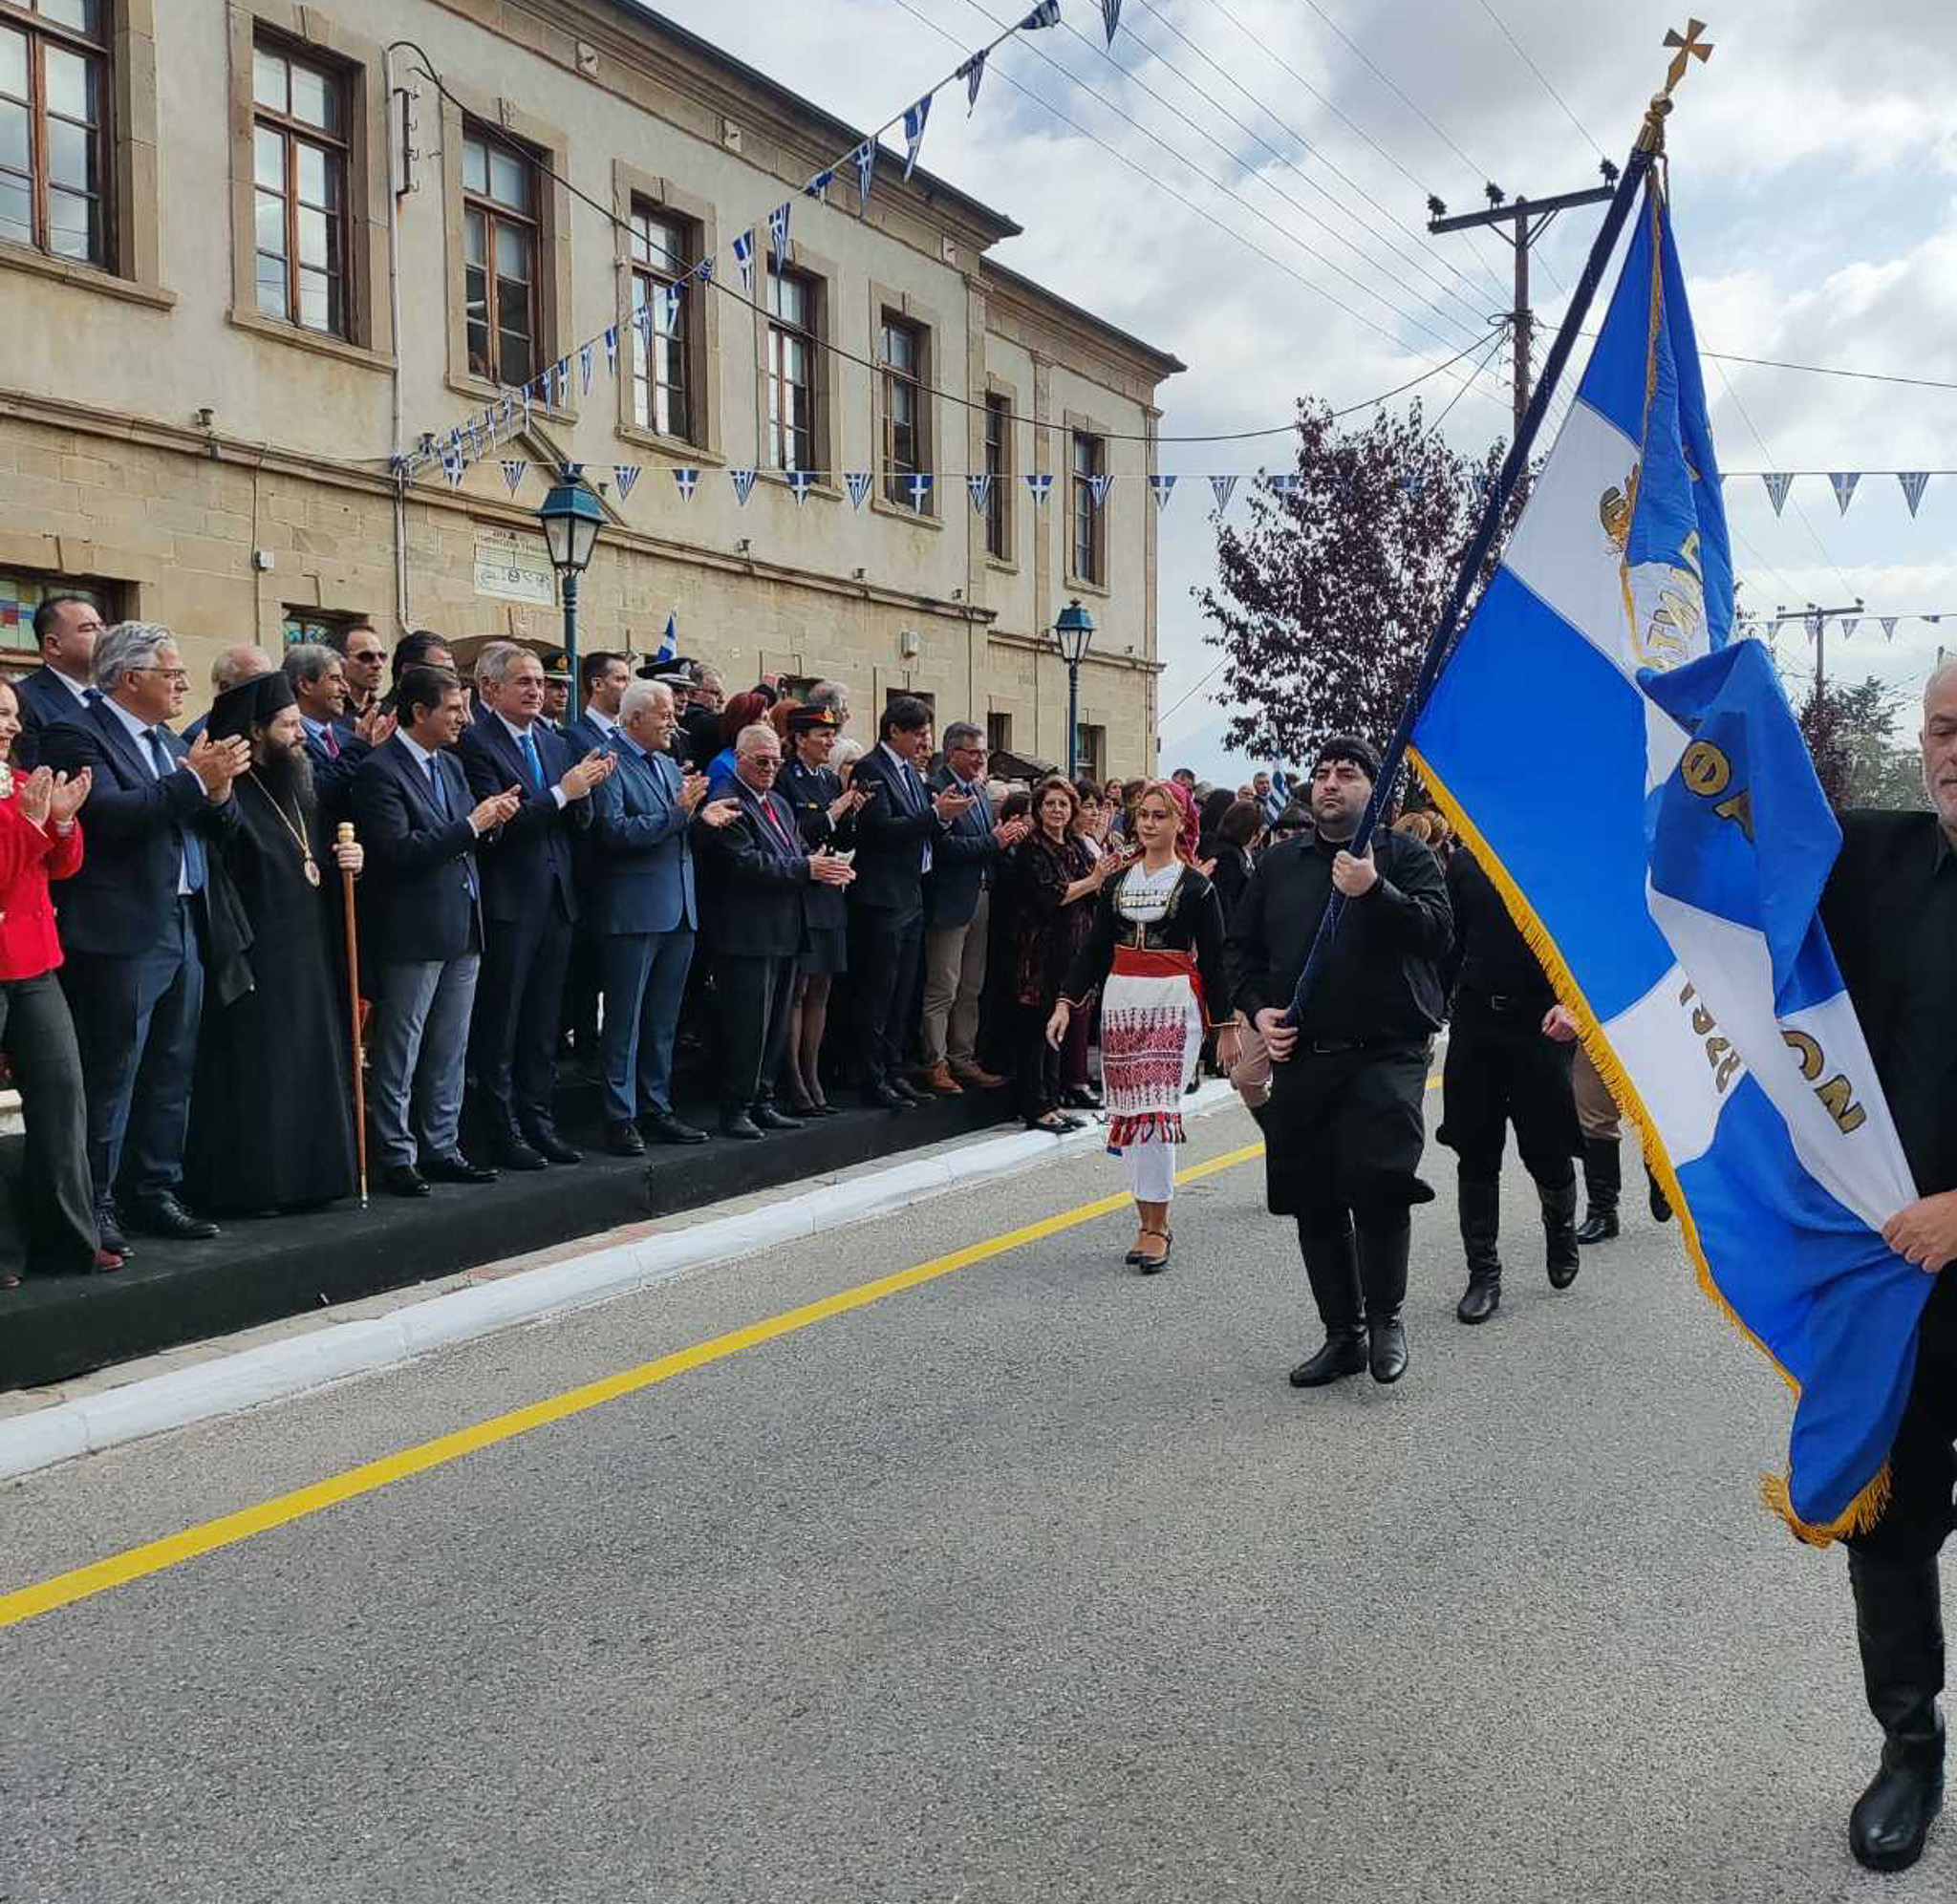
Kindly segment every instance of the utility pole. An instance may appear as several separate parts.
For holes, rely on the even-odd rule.
[[[1826,625],[1832,619],[1860,619],[1864,610],[1863,598],[1858,598],[1850,607],[1824,608],[1811,601],[1797,613],[1788,610],[1785,605],[1775,605],[1775,626],[1784,620],[1796,619],[1803,623],[1816,646],[1815,676],[1816,697],[1818,705],[1825,687],[1825,669],[1824,664]]]
[[[1533,202],[1520,196],[1513,201],[1492,181],[1483,187],[1490,205],[1486,212],[1451,216],[1438,197],[1429,197],[1430,233],[1440,234],[1483,227],[1500,228],[1514,254],[1514,309],[1508,315],[1514,346],[1514,426],[1518,439],[1532,392],[1533,312],[1530,302],[1529,252],[1559,212],[1613,199],[1619,168],[1607,159],[1599,167],[1604,185]]]

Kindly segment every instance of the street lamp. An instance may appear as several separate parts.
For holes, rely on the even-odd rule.
[[[1077,779],[1079,732],[1078,687],[1079,674],[1095,631],[1095,622],[1077,597],[1058,616],[1054,629],[1057,645],[1067,669],[1068,679],[1067,770],[1069,780]]]
[[[538,510],[551,563],[560,581],[566,662],[574,685],[578,677],[576,621],[579,578],[588,566],[603,518],[599,501],[583,480],[581,463],[567,463]]]

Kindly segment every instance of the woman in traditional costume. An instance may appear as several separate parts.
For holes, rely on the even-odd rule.
[[[1237,1030],[1229,1018],[1221,912],[1215,888],[1194,864],[1197,817],[1185,792],[1172,781],[1152,781],[1136,800],[1132,817],[1141,855],[1100,892],[1090,932],[1073,961],[1047,1026],[1048,1041],[1058,1048],[1072,1017],[1099,989],[1103,1083],[1108,1118],[1108,1149],[1123,1159],[1138,1209],[1139,1235],[1126,1261],[1145,1273],[1156,1273],[1168,1264],[1172,1240],[1169,1223],[1177,1145],[1184,1142],[1183,1102],[1207,1031],[1220,1025],[1224,1066],[1235,1063]]]

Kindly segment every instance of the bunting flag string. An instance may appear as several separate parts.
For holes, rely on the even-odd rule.
[[[1111,46],[1118,28],[1123,0],[1101,0],[1108,45]]]
[[[975,512],[980,515],[986,514],[990,503],[993,479],[990,472],[966,478],[968,490]]]
[[[618,330],[615,324],[608,327],[603,335],[603,341],[606,356],[608,374],[615,376],[617,365]]]
[[[919,514],[924,512],[932,490],[933,479],[931,475],[923,472],[913,472],[907,480],[906,486],[913,509]]]
[[[678,467],[674,470],[675,482],[682,501],[690,503],[694,500],[699,478],[699,470],[696,467]]]
[[[968,99],[968,120],[976,107],[985,68],[987,53],[981,49],[976,53],[957,69],[954,76],[965,80]]]
[[[788,486],[798,506],[805,505],[809,490],[815,480],[812,472],[798,469],[785,472]]]
[[[859,192],[859,216],[866,215],[872,189],[877,146],[875,139],[868,139],[856,148],[852,156],[856,169]]]
[[[1783,472],[1766,472],[1762,479],[1776,518],[1781,515],[1793,480],[1792,474]]]
[[[804,189],[806,195],[827,204],[828,191],[834,180],[835,168],[831,166],[824,169],[815,175],[808,181]]]
[[[522,485],[527,467],[527,461],[522,460],[502,460],[501,466],[510,495],[514,497]]]
[[[1860,480],[1860,473],[1848,472],[1830,473],[1829,480],[1834,491],[1840,514],[1845,516],[1853,494]]]
[[[1928,480],[1927,471],[1898,472],[1898,480],[1905,498],[1911,518],[1915,518]]]
[[[743,508],[747,503],[756,480],[757,472],[754,468],[736,468],[729,472],[738,503]]]
[[[1024,479],[1036,510],[1047,502],[1054,479],[1050,473],[1028,473]]]
[[[1031,32],[1058,26],[1061,22],[1060,0],[1041,0],[1039,4],[1019,23],[1018,32]]]
[[[1272,494],[1282,499],[1294,496],[1300,487],[1301,479],[1296,472],[1278,472],[1266,476],[1263,482]]]
[[[618,463],[613,465],[613,477],[620,501],[628,500],[641,474],[641,465]]]
[[[782,203],[769,213],[768,219],[773,255],[778,263],[785,261],[788,254],[788,240],[792,200]]]
[[[916,165],[932,103],[932,96],[927,94],[905,111],[903,118],[903,128],[907,145],[907,155],[903,177],[906,182],[910,180]]]
[[[1900,618],[1893,616],[1879,617],[1880,624],[1882,629],[1885,640],[1893,640],[1896,629]]]
[[[441,450],[441,460],[444,476],[451,489],[459,487],[462,479],[464,465],[460,451],[451,444],[443,444]]]
[[[587,343],[579,347],[580,395],[589,395],[591,385],[594,363],[594,350],[591,344]]]
[[[1166,508],[1177,480],[1174,474],[1151,474],[1148,479],[1159,513]]]
[[[1106,474],[1096,474],[1087,477],[1087,485],[1091,496],[1093,507],[1097,510],[1101,509],[1105,502],[1112,478]]]
[[[1212,486],[1217,512],[1227,511],[1238,480],[1236,475],[1212,475],[1209,480]]]
[[[740,271],[742,292],[751,297],[754,289],[754,267],[753,262],[755,232],[752,226],[737,236],[733,242],[733,254]]]
[[[851,471],[845,474],[845,484],[853,508],[860,510],[869,495],[872,481],[871,473],[861,471]]]

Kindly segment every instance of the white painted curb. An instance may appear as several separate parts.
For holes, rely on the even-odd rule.
[[[903,1209],[922,1199],[1022,1173],[1061,1155],[1100,1146],[1104,1129],[1091,1125],[1060,1140],[1030,1131],[1004,1135],[807,1191],[751,1212],[724,1217],[429,1298],[382,1316],[348,1321],[0,1422],[0,1481],[16,1478],[63,1461],[303,1392],[321,1384],[399,1364],[421,1355],[747,1256],[765,1249]],[[1237,1101],[1226,1082],[1209,1080],[1189,1101],[1189,1115],[1201,1116]]]

